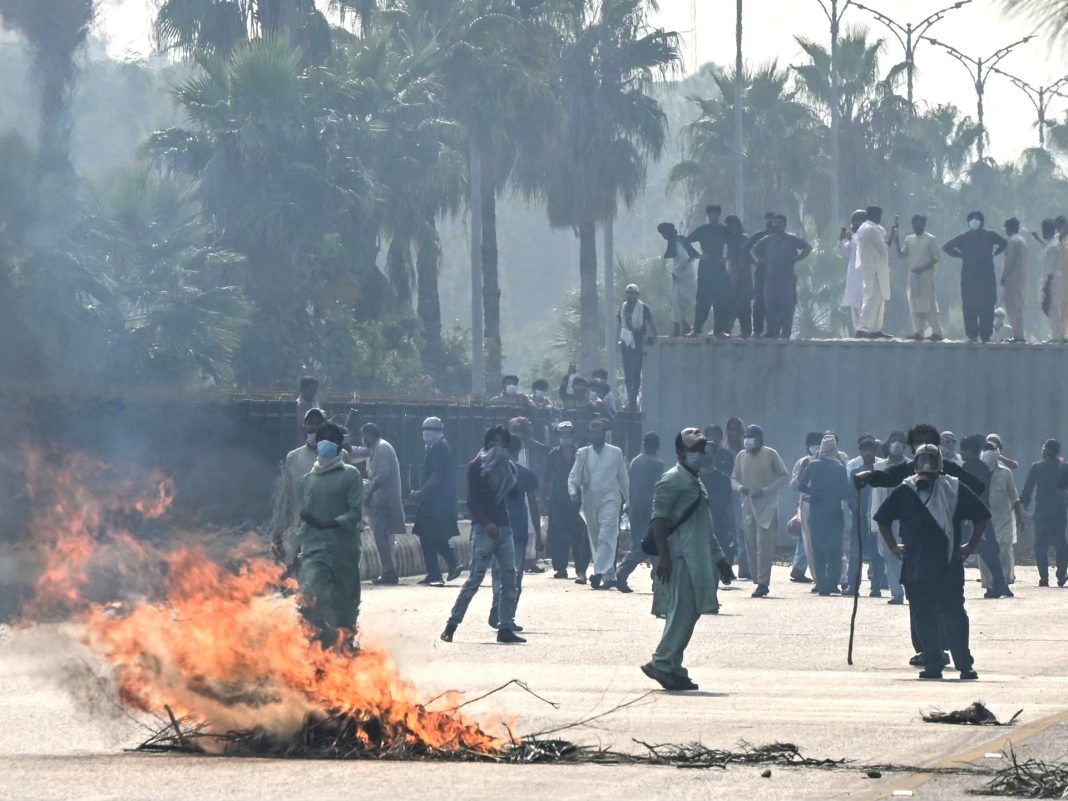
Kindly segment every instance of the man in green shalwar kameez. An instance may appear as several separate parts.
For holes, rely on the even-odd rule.
[[[343,433],[339,426],[327,423],[316,434],[317,458],[310,472],[302,478],[301,492],[302,504],[300,516],[302,523],[299,538],[300,558],[299,583],[303,601],[303,612],[307,620],[318,629],[324,648],[344,644],[338,641],[343,632],[355,633],[360,596],[360,536],[363,487],[361,474],[356,468],[343,462],[341,452]]]
[[[686,428],[676,436],[677,464],[663,474],[655,486],[652,515],[658,558],[654,574],[653,614],[666,620],[661,640],[650,662],[642,666],[642,671],[668,690],[698,690],[682,664],[683,656],[700,615],[718,613],[717,581],[729,584],[734,577],[713,530],[707,493],[699,477],[706,441],[698,428]]]

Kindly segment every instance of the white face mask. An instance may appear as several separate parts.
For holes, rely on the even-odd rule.
[[[306,433],[306,446],[314,448],[316,444],[316,433]]]
[[[819,451],[819,446],[808,446],[808,452],[810,456],[814,457],[818,455]]]
[[[972,219],[968,221],[968,227],[973,231],[977,230],[981,227],[982,223],[979,219]]]
[[[900,457],[904,452],[904,443],[896,441],[891,443],[889,449],[890,454],[895,457]]]
[[[443,432],[434,430],[422,430],[422,436],[424,443],[428,445],[433,444],[443,438]]]
[[[518,389],[517,385],[513,384],[509,384],[505,386],[505,394],[514,396],[514,395],[518,394]]]
[[[751,451],[756,449],[757,442],[756,438],[750,437],[746,437],[743,441],[743,445],[745,449]]]
[[[993,470],[998,464],[999,456],[999,452],[995,450],[986,450],[981,454],[980,458],[983,463],[988,469]]]
[[[534,389],[534,397],[539,400],[544,399],[547,395],[547,391],[539,389]]]

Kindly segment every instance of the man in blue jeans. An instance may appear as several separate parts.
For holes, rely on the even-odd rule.
[[[517,574],[515,546],[506,503],[519,493],[517,474],[508,449],[511,437],[507,426],[497,425],[488,429],[484,437],[484,447],[469,464],[467,470],[468,489],[467,504],[472,524],[472,560],[469,576],[461,589],[445,628],[440,637],[444,642],[452,642],[455,633],[491,564],[495,563],[501,574],[501,584],[497,643],[525,643],[514,631],[514,617],[517,598]]]
[[[542,541],[540,510],[537,503],[538,479],[532,471],[518,462],[523,443],[519,436],[512,433],[508,451],[516,473],[518,493],[508,498],[507,504],[516,556],[516,610],[521,595],[524,569],[527,561],[526,557],[531,524],[538,542]],[[494,629],[499,629],[499,614],[501,602],[502,572],[498,564],[494,563],[491,572],[493,599],[489,616],[489,626]],[[522,626],[513,624],[513,631],[523,631]]]

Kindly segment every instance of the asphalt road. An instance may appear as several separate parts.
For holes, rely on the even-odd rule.
[[[916,767],[1006,764],[996,754],[1012,743],[1020,754],[1062,759],[1068,743],[1068,677],[1065,670],[1067,589],[1038,589],[1034,568],[1018,568],[1017,599],[982,600],[976,570],[968,570],[968,602],[979,681],[920,682],[909,667],[908,608],[861,598],[854,666],[845,664],[851,600],[811,596],[807,586],[788,582],[786,567],[776,567],[770,599],[752,599],[747,581],[723,592],[721,614],[701,620],[686,660],[700,692],[668,695],[638,671],[657,642],[660,625],[650,614],[648,570],[639,571],[632,583],[640,591],[626,596],[551,579],[551,573],[526,577],[518,619],[526,628],[527,646],[498,646],[486,622],[490,590],[481,591],[452,645],[437,640],[458,588],[367,588],[361,615],[366,637],[388,641],[402,671],[430,695],[452,688],[474,697],[516,678],[559,706],[555,709],[514,686],[470,707],[476,715],[506,717],[518,733],[565,726],[654,691],[632,706],[560,735],[582,742],[633,750],[635,738],[658,743],[700,742],[717,748],[790,741],[810,757],[848,759],[852,764],[837,770],[774,767],[768,779],[759,767],[737,766],[722,770],[683,770],[667,767],[541,766],[252,760],[133,754],[122,751],[143,739],[144,729],[110,704],[100,683],[89,677],[73,632],[54,629],[0,630],[0,799],[55,799],[604,798],[786,799],[883,798],[910,791],[915,798],[955,799],[985,783],[983,777],[884,772],[880,779],[867,778],[859,765],[891,763]],[[962,708],[980,698],[1002,719],[1024,710],[1012,729],[924,724],[920,710]]]

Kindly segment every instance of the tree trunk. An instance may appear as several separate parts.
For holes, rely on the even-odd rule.
[[[481,244],[482,260],[484,332],[486,359],[486,384],[491,387],[496,387],[501,383],[502,367],[502,350],[500,326],[500,299],[501,295],[499,282],[495,190],[495,178],[491,165],[483,163],[481,195],[482,199],[482,240]]]
[[[472,352],[472,395],[483,396],[486,388],[485,377],[484,348],[482,253],[481,156],[476,138],[472,135],[470,145],[469,186],[469,205],[471,216],[471,244],[470,248],[471,266],[471,330]]]
[[[365,38],[369,36],[373,30],[373,17],[375,6],[375,0],[361,0],[360,9],[360,18],[361,36]]]
[[[417,286],[417,313],[422,325],[423,343],[421,354],[421,362],[424,372],[433,377],[439,389],[443,378],[443,365],[442,326],[439,287],[439,270],[441,258],[441,246],[435,225],[435,221],[432,217],[426,224],[428,229],[420,239],[417,248],[416,264]]]
[[[615,324],[617,298],[614,284],[615,274],[614,241],[614,219],[610,217],[604,223],[603,236],[604,292],[604,327],[605,368],[608,372],[610,388],[614,388],[618,380],[617,371],[617,351],[618,331]]]
[[[580,301],[580,370],[587,378],[597,366],[598,318],[596,232],[595,222],[588,222],[580,225],[578,229],[579,241]]]
[[[398,309],[402,312],[410,311],[412,303],[412,286],[413,272],[410,241],[407,237],[395,236],[391,239],[386,256],[386,273],[396,299]]]

